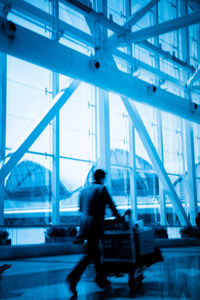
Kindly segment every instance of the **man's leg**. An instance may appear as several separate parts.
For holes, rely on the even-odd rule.
[[[71,290],[74,295],[77,295],[76,286],[78,282],[79,281],[82,274],[88,265],[91,259],[88,253],[88,249],[87,251],[87,254],[83,257],[69,274],[65,280],[69,282],[70,288]]]
[[[90,258],[94,263],[96,272],[96,275],[95,280],[99,286],[99,287],[104,288],[106,288],[111,285],[111,283],[108,279],[107,281],[106,275],[103,269],[103,266],[101,262],[101,253],[99,245],[99,239],[95,238],[88,240],[88,254]]]
[[[78,282],[80,278],[80,277],[88,265],[90,261],[90,258],[88,254],[86,254],[78,263],[74,268],[70,274],[69,275],[69,276],[74,278]]]

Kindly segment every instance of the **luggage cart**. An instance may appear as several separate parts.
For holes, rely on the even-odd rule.
[[[113,276],[117,276],[121,273],[128,273],[129,277],[128,284],[131,290],[139,286],[142,282],[144,278],[144,271],[148,268],[153,264],[164,260],[159,249],[154,247],[154,237],[152,228],[147,227],[139,228],[136,224],[133,228],[128,221],[120,224],[115,220],[105,220],[105,227],[103,247],[103,263],[105,272],[109,275]]]

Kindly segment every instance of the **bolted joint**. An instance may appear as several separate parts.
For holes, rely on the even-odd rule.
[[[11,11],[11,5],[9,4],[7,4],[3,6],[2,15],[2,16],[7,17],[9,12]]]
[[[13,22],[6,20],[8,21],[5,21],[3,22],[1,27],[3,32],[8,38],[12,40],[13,39],[14,39],[16,32],[16,26]]]

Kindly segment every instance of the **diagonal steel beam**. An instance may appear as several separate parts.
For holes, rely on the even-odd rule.
[[[151,8],[155,6],[160,0],[151,0],[148,4],[137,11],[125,22],[123,26],[125,30],[126,29],[127,29],[135,24],[140,20],[149,12]]]
[[[196,24],[200,22],[200,16],[199,12],[197,12],[181,17],[168,21],[164,22],[160,24],[148,27],[137,31],[116,36],[116,35],[112,36],[108,42],[106,44],[106,49],[109,49],[114,47],[125,46],[130,42],[134,43],[138,43],[152,37],[167,33],[190,25]]]
[[[126,34],[126,30],[130,30],[128,29],[135,24],[147,14],[151,8],[157,4],[160,0],[151,0],[147,5],[143,7],[135,13],[125,22],[123,26],[124,32],[120,33],[121,35]],[[104,48],[107,49],[112,45],[113,41],[117,41],[118,37],[118,34],[115,33],[110,37],[104,41]]]
[[[63,91],[57,94],[49,110],[43,114],[33,127],[18,145],[8,161],[3,166],[0,171],[0,181],[2,182],[15,166],[39,136],[58,112],[69,99],[74,92],[76,90],[80,83],[81,82],[77,80],[73,80],[70,86]]]
[[[184,210],[175,190],[168,175],[158,154],[153,144],[149,135],[141,118],[133,101],[131,103],[128,97],[121,96],[122,101],[136,130],[137,130],[138,134],[151,161],[166,191],[172,197],[170,197],[172,204],[179,219],[182,225],[191,225]],[[109,57],[110,61],[113,66],[117,67],[115,62],[112,56],[110,55]]]
[[[136,108],[133,102],[130,103],[130,102],[127,97],[121,97],[122,100],[131,120],[138,133],[143,144],[145,148],[160,179],[166,191],[168,192],[171,197],[171,201],[172,203],[176,213],[182,225],[190,225],[190,221],[189,221],[180,201],[173,186],[169,177],[160,159],[148,133]]]
[[[200,63],[197,68],[195,73],[188,79],[187,83],[187,87],[190,88],[193,86],[193,85],[198,79],[200,75]]]

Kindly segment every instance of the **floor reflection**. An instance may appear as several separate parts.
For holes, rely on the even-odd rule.
[[[53,300],[74,299],[90,300],[107,299],[151,299],[155,300],[166,299],[170,300],[177,299],[185,299],[200,300],[200,287],[199,283],[200,277],[200,247],[186,248],[163,250],[164,262],[158,263],[154,265],[145,272],[145,278],[142,285],[131,291],[128,286],[128,275],[123,273],[121,277],[108,277],[112,282],[112,287],[107,290],[102,290],[93,282],[94,272],[90,267],[86,272],[80,281],[77,287],[78,293],[78,297],[73,297],[68,288],[64,283],[64,279],[78,258],[74,256],[69,259],[69,256],[54,257],[46,259],[38,258],[26,260],[15,261],[11,262],[14,266],[5,272],[0,282],[0,299],[9,299],[13,300],[28,299],[49,299]],[[26,275],[26,269],[30,273]],[[37,265],[37,272],[34,273],[36,267]],[[23,269],[23,274],[19,271]]]

